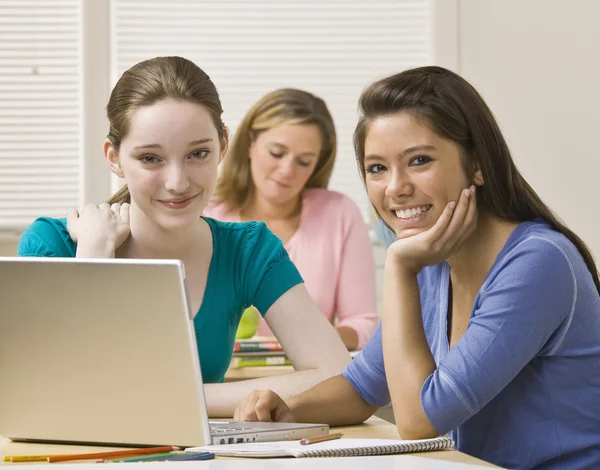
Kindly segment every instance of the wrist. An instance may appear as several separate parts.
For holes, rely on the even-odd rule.
[[[405,259],[397,254],[391,247],[387,250],[385,259],[384,270],[386,271],[402,277],[416,277],[423,267],[412,261]]]
[[[87,239],[80,239],[77,245],[77,249],[76,256],[84,258],[114,258],[116,249],[115,244],[115,240],[108,237],[99,237],[101,238]]]
[[[294,417],[296,422],[302,422],[301,415],[302,417],[302,403],[300,399],[298,394],[297,396],[292,397],[285,401],[285,402],[289,409],[291,413]]]

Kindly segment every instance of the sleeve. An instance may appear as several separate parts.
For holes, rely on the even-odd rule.
[[[461,338],[440,363],[434,373],[427,378],[421,389],[421,402],[428,419],[441,435],[454,429],[480,410],[506,387],[511,380],[537,355],[552,354],[559,346],[567,330],[574,311],[576,296],[576,283],[575,272],[571,261],[561,246],[549,239],[533,238],[520,243],[505,257],[495,275],[485,282],[466,331]]]
[[[378,406],[384,406],[390,403],[391,400],[385,373],[382,346],[381,321],[377,326],[376,330],[360,352],[345,369],[342,374],[352,385],[367,403]]]
[[[338,317],[338,326],[346,326],[355,330],[358,336],[358,349],[362,348],[377,326],[378,319],[377,308],[375,271],[373,250],[366,226],[358,208],[349,198],[343,198],[344,230],[340,260],[341,260],[336,292],[336,310]]]
[[[267,228],[264,222],[248,222],[249,231],[245,234],[248,245],[246,265],[244,269],[244,277],[245,295],[248,305],[254,305],[263,316],[277,299],[292,287],[304,281],[297,269],[290,259],[280,240]]]
[[[18,251],[18,256],[25,257],[75,257],[76,247],[75,243],[71,240],[61,219],[38,218],[24,232],[19,240]]]

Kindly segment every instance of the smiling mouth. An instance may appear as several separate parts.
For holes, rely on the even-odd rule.
[[[166,206],[170,208],[179,209],[184,208],[188,206],[192,203],[196,196],[191,196],[189,197],[184,199],[172,200],[160,200],[159,202]]]
[[[422,214],[427,212],[433,207],[430,203],[425,205],[409,209],[401,210],[395,210],[396,217],[402,220],[409,220],[418,218]]]

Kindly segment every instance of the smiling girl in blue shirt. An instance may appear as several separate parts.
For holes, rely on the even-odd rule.
[[[600,469],[600,284],[595,264],[586,244],[557,219],[518,172],[493,115],[475,89],[459,76],[438,66],[409,70],[373,83],[360,98],[360,119],[354,136],[357,161],[371,201],[380,218],[398,237],[386,251],[381,322],[373,337],[343,373],[285,402],[271,391],[255,392],[236,410],[236,417],[252,420],[323,421],[335,424],[361,423],[379,407],[392,402],[398,430],[403,439],[420,439],[450,433],[458,450],[508,468]]]

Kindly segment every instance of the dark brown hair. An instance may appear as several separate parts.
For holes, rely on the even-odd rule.
[[[364,150],[365,139],[371,122],[379,117],[400,112],[408,113],[421,121],[440,136],[455,143],[461,151],[461,162],[470,180],[476,168],[481,170],[485,185],[477,188],[478,205],[480,209],[503,219],[515,222],[529,221],[538,218],[545,220],[556,230],[565,235],[576,247],[581,254],[600,293],[600,281],[593,257],[583,240],[565,226],[529,185],[517,169],[505,140],[491,111],[475,88],[460,76],[444,68],[431,66],[408,70],[377,81],[364,90],[359,101],[359,120],[354,133],[354,145],[359,171],[365,183]]]
[[[192,102],[204,106],[212,118],[220,139],[225,136],[225,127],[221,119],[223,111],[217,89],[207,74],[191,61],[181,57],[158,57],[140,62],[125,71],[116,84],[110,96],[107,106],[107,117],[110,125],[108,137],[117,153],[122,140],[128,133],[132,115],[141,107],[148,106],[164,99]],[[108,203],[131,203],[131,198],[126,185],[110,198]]]

